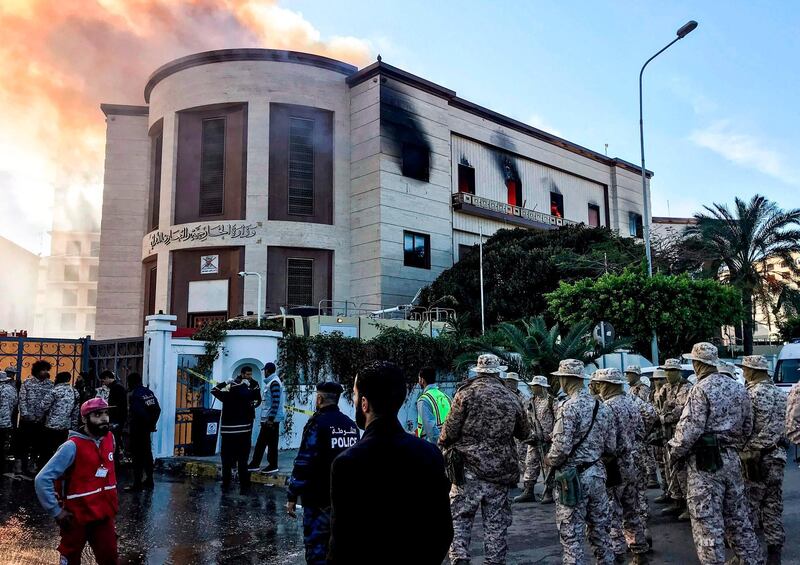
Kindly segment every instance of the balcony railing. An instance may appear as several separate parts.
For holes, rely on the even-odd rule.
[[[467,193],[453,193],[452,198],[453,209],[467,214],[516,225],[523,227],[542,229],[554,229],[562,226],[576,225],[580,223],[552,215],[516,206]]]

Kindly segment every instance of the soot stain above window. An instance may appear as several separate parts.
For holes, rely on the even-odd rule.
[[[417,115],[415,114],[412,102],[401,94],[384,85],[380,85],[380,109],[382,132],[396,147],[395,152],[401,156],[402,175],[427,182],[430,174],[430,163],[432,148],[430,142],[424,134]]]

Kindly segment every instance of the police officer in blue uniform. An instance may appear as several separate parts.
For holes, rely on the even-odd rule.
[[[333,459],[359,440],[359,432],[356,423],[339,411],[338,402],[343,389],[338,383],[326,382],[318,385],[315,406],[316,411],[304,427],[301,443],[288,486],[287,513],[294,518],[298,498],[302,500],[304,539],[306,562],[310,565],[326,564],[330,532],[330,473]]]

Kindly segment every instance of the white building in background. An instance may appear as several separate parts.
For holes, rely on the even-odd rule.
[[[5,238],[0,237],[0,253],[5,269],[0,281],[0,332],[13,332],[26,331],[31,336],[34,328],[34,312],[35,308],[40,257],[32,252],[20,246]]]
[[[325,300],[347,301],[373,309],[407,303],[480,238],[503,228],[549,229],[574,222],[608,227],[624,235],[640,236],[643,208],[640,167],[585,148],[460,98],[455,92],[380,61],[362,69],[317,55],[261,49],[235,49],[194,54],[157,68],[144,87],[145,106],[101,105],[108,120],[98,295],[97,337],[106,338],[141,335],[144,316],[161,311],[177,316],[177,327],[189,327],[256,309],[257,278],[236,276],[240,270],[253,271],[263,276],[262,302],[270,312],[291,304],[316,306]]]

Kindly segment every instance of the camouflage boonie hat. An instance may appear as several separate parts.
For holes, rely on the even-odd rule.
[[[732,377],[736,377],[736,370],[735,365],[729,362],[725,361],[719,361],[716,366],[717,366],[717,373],[725,374]]]
[[[481,354],[477,360],[477,364],[473,369],[476,373],[493,374],[498,374],[506,370],[508,366],[501,365],[500,360],[495,354]]]
[[[666,374],[663,368],[659,367],[655,369],[651,375],[650,379],[666,379]],[[642,377],[642,381],[647,378],[648,377]]]
[[[769,367],[766,357],[759,355],[751,355],[749,356],[745,356],[741,362],[741,366],[749,368],[756,370],[760,370],[767,371]]]
[[[521,380],[519,377],[518,373],[514,372],[508,372],[503,378],[506,380],[510,380],[520,382]]]
[[[539,375],[535,375],[532,379],[527,385],[534,386],[540,386],[550,388],[549,383],[546,377]]]
[[[636,365],[628,365],[630,366],[626,367],[624,373],[629,374],[627,373],[635,374],[641,376],[641,370],[640,366]]]
[[[578,378],[587,379],[590,377],[584,374],[585,365],[582,361],[574,359],[568,359],[560,361],[558,370],[551,373],[551,375],[558,376],[576,377]]]
[[[640,382],[645,386],[649,387],[651,386],[651,382],[649,378],[644,376],[642,378],[641,376]]]
[[[591,382],[604,382],[612,384],[624,384],[626,382],[622,373],[619,369],[611,367],[613,368],[605,368],[596,370],[591,377]]]
[[[691,353],[685,354],[684,357],[690,360],[700,362],[709,365],[715,366],[719,360],[717,347],[710,343],[706,342],[701,342],[694,344]]]
[[[666,359],[663,365],[659,366],[658,369],[667,370],[681,370],[681,363],[679,359],[672,359]]]

